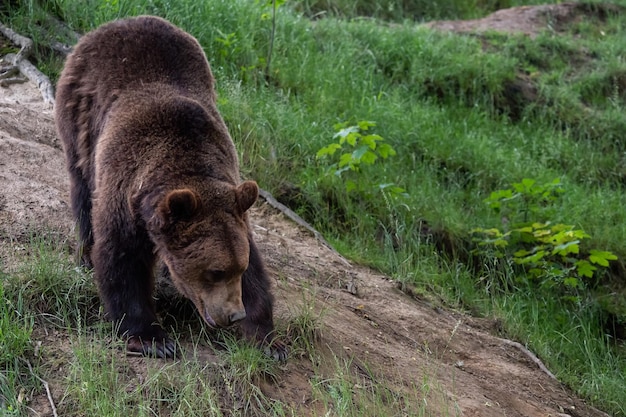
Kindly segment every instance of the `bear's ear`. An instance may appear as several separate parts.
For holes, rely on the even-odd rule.
[[[252,181],[245,181],[237,187],[236,192],[236,196],[237,202],[242,214],[246,211],[254,204],[258,197],[259,193],[258,187],[256,182]]]
[[[169,192],[159,205],[159,214],[165,224],[172,223],[172,222],[188,220],[196,214],[200,208],[201,201],[197,193],[189,189],[178,189]]]

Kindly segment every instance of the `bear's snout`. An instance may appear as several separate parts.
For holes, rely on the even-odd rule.
[[[246,318],[246,313],[245,309],[231,313],[229,317],[229,321],[231,325]]]

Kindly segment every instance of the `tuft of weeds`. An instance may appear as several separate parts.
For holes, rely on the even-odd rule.
[[[33,346],[30,340],[34,325],[34,318],[24,307],[21,298],[5,291],[6,277],[4,273],[0,273],[0,321],[0,414],[4,416],[21,415],[26,412],[28,397],[37,385],[26,362],[33,353]]]
[[[315,291],[309,291],[305,289],[302,293],[302,302],[290,315],[290,319],[286,329],[287,336],[291,342],[292,356],[301,356],[306,355],[311,362],[315,365],[319,364],[320,359],[317,348],[322,338],[323,330],[323,317],[326,312],[322,309],[320,312],[316,307],[316,298]]]
[[[61,328],[75,328],[78,321],[94,322],[96,318],[99,304],[97,292],[90,272],[76,266],[71,256],[67,255],[61,243],[57,243],[47,238],[36,238],[29,245],[30,253],[16,272],[7,278],[7,285],[13,293],[17,293],[24,304],[24,308],[34,313],[38,319]]]
[[[237,415],[248,416],[259,416],[272,415],[282,409],[282,405],[266,396],[260,388],[266,381],[271,383],[276,380],[278,368],[277,362],[256,347],[237,339],[227,332],[222,332],[220,346],[224,349],[219,356],[223,361],[218,367],[220,379],[218,383],[221,388],[223,402]]]

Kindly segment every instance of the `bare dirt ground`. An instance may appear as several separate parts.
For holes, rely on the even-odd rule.
[[[352,360],[350,365],[357,374],[366,366],[393,391],[411,396],[427,380],[431,390],[423,404],[415,404],[415,411],[426,403],[429,415],[493,416],[606,416],[576,397],[565,387],[547,375],[519,348],[492,334],[498,325],[494,322],[435,307],[401,292],[389,278],[363,267],[349,264],[261,199],[253,209],[252,221],[257,241],[273,278],[277,303],[276,316],[278,327],[282,329],[304,300],[310,300],[317,311],[322,311],[321,345],[328,361],[334,362],[333,355]],[[0,89],[0,251],[0,261],[6,268],[24,248],[33,232],[55,233],[72,242],[74,234],[68,203],[68,185],[61,148],[54,132],[51,107],[44,104],[34,84],[24,83]],[[315,401],[309,379],[313,367],[307,358],[294,357],[287,363],[275,382],[263,387],[267,394],[301,410],[302,415],[315,415],[321,405]],[[30,401],[36,415],[53,415],[43,393]],[[43,337],[39,341],[48,347],[41,352],[54,352],[55,344],[68,336],[60,335]],[[135,361],[133,367],[139,374],[146,363],[144,359]],[[61,395],[63,388],[50,381],[53,395]],[[536,25],[520,29],[524,34],[536,29]],[[523,17],[527,13],[524,7],[513,16]],[[504,23],[498,18],[499,24],[509,29],[514,25]],[[434,27],[447,27],[442,23],[433,23]],[[212,352],[205,352],[208,359]]]

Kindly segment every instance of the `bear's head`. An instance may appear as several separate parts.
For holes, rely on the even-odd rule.
[[[258,197],[258,188],[255,182],[247,181],[237,186],[226,184],[212,184],[211,189],[199,192],[190,188],[173,189],[161,197],[147,222],[148,231],[161,258],[168,267],[173,283],[182,294],[193,302],[200,314],[210,326],[225,327],[245,318],[246,314],[242,299],[242,275],[248,266],[250,246],[249,241],[249,229],[246,212],[254,203]]]

